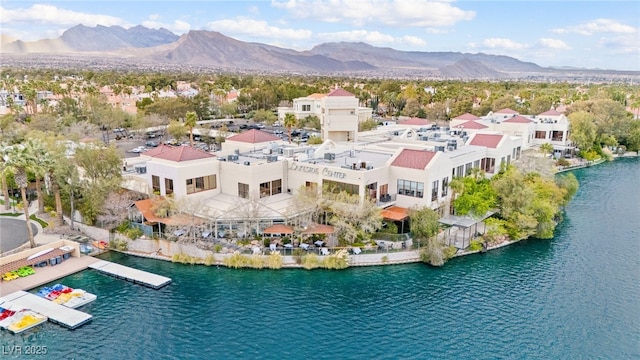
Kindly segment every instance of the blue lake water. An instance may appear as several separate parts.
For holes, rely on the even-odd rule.
[[[19,335],[0,332],[2,350],[14,345],[47,345],[47,358],[106,359],[409,359],[453,358],[460,359],[534,358],[555,359],[640,359],[640,158],[620,160],[575,172],[581,184],[580,190],[566,210],[565,218],[552,240],[529,240],[485,254],[454,259],[441,268],[435,269],[421,264],[351,269],[340,271],[313,270],[231,270],[216,267],[190,266],[112,254],[106,259],[171,277],[174,282],[161,290],[152,290],[88,270],[56,281],[98,294],[98,300],[81,309],[95,316],[93,321],[74,331],[49,323]]]

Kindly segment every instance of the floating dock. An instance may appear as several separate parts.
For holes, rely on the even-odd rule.
[[[23,291],[18,291],[3,297],[4,300],[13,304],[14,306],[32,310],[45,316],[52,322],[59,324],[70,329],[75,329],[92,320],[93,316],[83,312],[57,304],[33,294]]]
[[[107,261],[100,261],[89,265],[89,268],[94,269],[102,273],[135,283],[156,289],[158,289],[168,284],[172,281],[170,278],[125,266]]]

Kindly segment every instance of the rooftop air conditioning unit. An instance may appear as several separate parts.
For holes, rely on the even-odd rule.
[[[228,161],[237,161],[239,158],[240,157],[236,154],[230,154],[232,155],[228,155],[227,158]]]
[[[286,157],[293,157],[294,155],[294,150],[296,149],[290,148],[284,148],[283,151],[283,155]]]
[[[434,149],[436,152],[443,152],[445,151],[445,147],[443,146],[435,146]]]
[[[452,146],[448,146],[447,150],[449,151],[453,151],[456,149]]]
[[[278,160],[276,159],[278,159],[276,155],[270,155],[266,157],[268,163],[269,162],[274,162]]]
[[[324,155],[324,159],[330,161],[336,160],[335,159],[336,154],[334,153],[325,153]]]
[[[372,162],[368,161],[366,163],[366,169],[369,170],[373,169],[373,165]]]
[[[249,166],[251,164],[250,161],[244,161],[244,165]]]
[[[235,154],[239,155],[240,154],[240,150],[239,149],[235,149],[234,151],[234,155]]]
[[[270,155],[272,151],[271,150],[270,148],[266,148],[262,150],[263,154],[268,155]]]

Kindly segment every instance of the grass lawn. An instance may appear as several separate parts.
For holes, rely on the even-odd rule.
[[[45,221],[39,218],[37,218],[33,213],[31,216],[30,214],[30,219],[33,220],[37,221],[40,225],[44,228],[48,226],[48,222]]]

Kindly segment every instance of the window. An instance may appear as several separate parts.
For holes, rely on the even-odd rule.
[[[238,196],[245,199],[249,197],[249,185],[247,184],[242,183],[238,183]]]
[[[435,180],[432,184],[432,192],[431,201],[437,201],[438,197],[439,184],[439,180]]]
[[[463,177],[464,175],[464,165],[461,165],[457,167],[456,172],[456,176],[459,177]]]
[[[480,169],[480,160],[476,160],[475,162],[474,160],[474,165],[473,167],[477,169]]]
[[[481,169],[487,173],[494,173],[495,167],[495,158],[483,158],[481,161]]]
[[[282,181],[283,180],[279,179],[271,182],[271,187],[272,195],[278,194],[282,193]]]
[[[174,192],[173,181],[172,179],[165,178],[165,193],[168,195],[173,193]]]
[[[416,182],[407,180],[397,179],[398,195],[402,195],[414,197],[423,198],[424,190],[424,183],[420,182]]]
[[[269,182],[265,182],[260,184],[260,198],[265,197],[270,195],[271,187],[270,188],[271,183]]]
[[[325,192],[327,191],[329,192],[338,193],[342,191],[352,194],[359,195],[359,186],[355,184],[351,184],[333,181],[327,180],[323,180],[323,188]]]
[[[186,180],[187,194],[190,194],[208,190],[215,189],[217,188],[216,175],[209,175],[207,176],[189,179]]]
[[[472,170],[472,163],[470,162],[465,165],[465,176],[467,176],[471,174]]]
[[[306,111],[307,112],[311,111],[311,105],[309,104],[307,105],[302,105],[302,111]]]
[[[159,194],[160,192],[160,180],[159,176],[152,175],[152,186],[153,192]]]
[[[535,131],[535,139],[546,139],[547,133],[546,131]]]
[[[448,177],[446,177],[442,179],[442,192],[441,196],[443,197],[446,197],[448,193]]]

